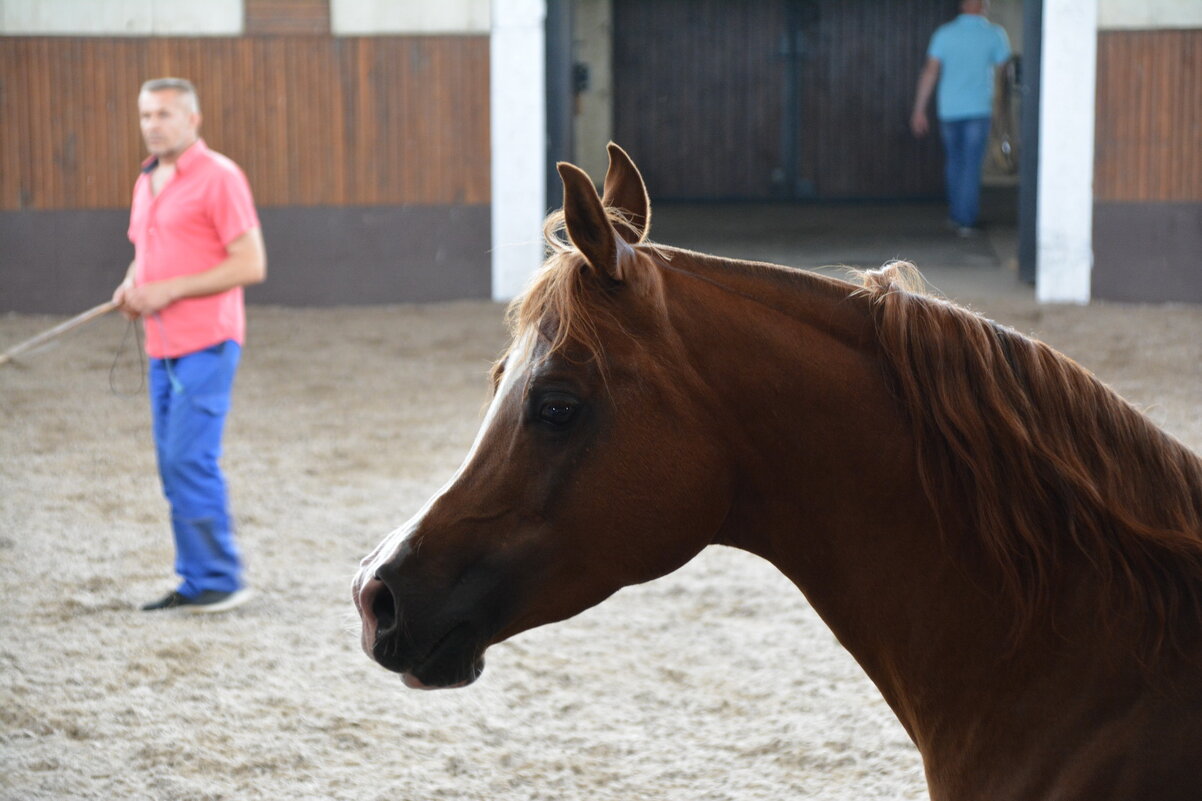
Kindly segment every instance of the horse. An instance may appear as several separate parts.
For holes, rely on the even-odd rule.
[[[914,266],[893,262],[849,281],[790,268],[699,254],[649,241],[651,205],[642,177],[630,157],[612,142],[602,194],[580,168],[560,162],[564,206],[546,222],[549,257],[508,312],[512,341],[491,372],[493,394],[470,452],[449,483],[362,561],[352,586],[365,652],[415,689],[462,687],[480,676],[488,646],[598,604],[620,588],[666,575],[710,545],[733,546],[766,558],[790,578],[878,688],[918,748],[932,800],[1202,799],[1202,460],[1068,357],[1035,340],[922,290]]]

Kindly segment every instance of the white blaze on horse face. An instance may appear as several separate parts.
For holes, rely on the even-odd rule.
[[[527,375],[533,359],[537,337],[535,331],[527,331],[510,350],[506,358],[504,372],[472,445],[462,464],[448,482],[427,501],[419,512],[408,521],[388,535],[372,553],[361,562],[359,585],[371,579],[382,566],[394,559],[405,541],[416,532],[434,504],[451,489],[471,465],[479,450],[482,442],[495,421],[506,398],[521,387],[520,381]]]

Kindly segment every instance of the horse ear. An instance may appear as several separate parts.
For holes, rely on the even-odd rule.
[[[617,226],[618,233],[629,243],[636,244],[645,240],[649,234],[651,213],[649,196],[643,178],[630,157],[621,147],[611,141],[608,145],[609,165],[604,183],[603,205],[623,211],[631,226]]]
[[[622,261],[630,252],[629,246],[622,241],[607,217],[604,207],[589,176],[576,166],[565,162],[558,162],[557,168],[564,185],[563,211],[568,235],[571,241],[595,270],[615,281],[623,281]]]

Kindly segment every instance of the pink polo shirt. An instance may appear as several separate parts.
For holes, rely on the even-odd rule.
[[[259,224],[249,184],[241,169],[228,158],[210,149],[199,139],[178,157],[174,176],[156,197],[151,190],[151,173],[157,159],[148,158],[134,187],[128,236],[135,247],[135,281],[138,285],[208,270],[228,257],[226,245]],[[172,358],[201,350],[230,339],[242,344],[246,335],[243,289],[238,287],[215,295],[179,300],[144,320],[147,355],[156,358]]]

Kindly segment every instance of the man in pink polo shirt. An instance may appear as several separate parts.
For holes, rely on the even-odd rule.
[[[220,612],[243,603],[250,596],[243,579],[241,559],[234,539],[225,481],[219,466],[222,433],[245,334],[243,287],[265,280],[265,250],[250,188],[242,171],[229,159],[208,149],[198,134],[201,119],[196,91],[188,80],[164,77],[144,83],[138,101],[141,129],[149,155],[134,188],[128,236],[135,246],[135,257],[113,298],[127,318],[144,320],[154,436],[161,483],[170,507],[176,550],[175,569],[181,580],[177,589],[142,607],[146,611],[173,608],[196,612]]]

